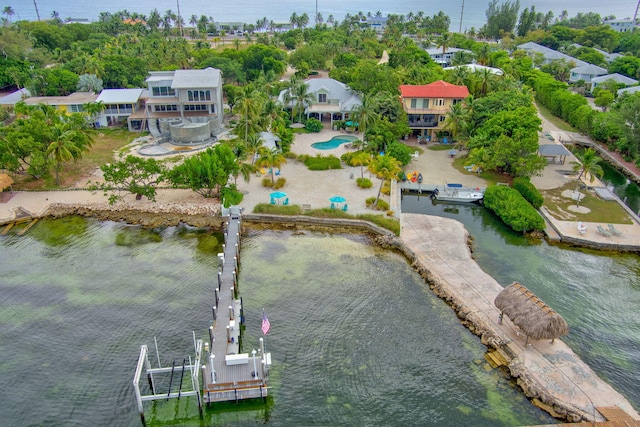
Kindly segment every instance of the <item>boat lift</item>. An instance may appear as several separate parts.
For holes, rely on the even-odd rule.
[[[202,415],[202,400],[199,381],[200,365],[203,347],[203,340],[195,340],[195,333],[193,333],[194,346],[195,352],[195,361],[193,364],[190,356],[182,360],[182,365],[176,366],[175,359],[170,367],[161,367],[158,356],[158,368],[152,368],[149,358],[149,354],[147,345],[141,345],[140,353],[133,381],[138,409],[143,424],[145,424],[144,407],[143,402],[148,401],[175,398],[179,398],[185,396],[196,396],[200,415]],[[154,374],[167,374],[168,372],[171,376],[169,382],[169,386],[166,392],[161,393],[156,389],[154,381]],[[143,372],[143,368],[146,373],[149,386],[152,394],[146,395],[142,395],[140,388],[140,380]],[[187,369],[191,380],[191,390],[182,391],[182,387],[184,375]],[[179,372],[180,377],[178,390],[172,392],[173,376]],[[156,354],[158,352],[156,342]]]

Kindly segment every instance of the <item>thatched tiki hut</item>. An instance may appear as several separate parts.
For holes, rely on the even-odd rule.
[[[494,302],[496,307],[501,310],[500,319],[500,323],[504,314],[508,316],[514,324],[520,328],[526,336],[525,346],[527,346],[529,338],[538,339],[551,339],[552,343],[554,339],[568,334],[569,329],[567,323],[562,317],[525,287],[515,281],[498,294]]]

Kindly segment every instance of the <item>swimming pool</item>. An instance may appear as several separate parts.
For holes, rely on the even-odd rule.
[[[334,149],[345,143],[350,142],[357,141],[358,137],[345,135],[341,135],[339,136],[335,136],[330,140],[321,142],[317,142],[310,145],[314,148],[321,150],[325,150]]]

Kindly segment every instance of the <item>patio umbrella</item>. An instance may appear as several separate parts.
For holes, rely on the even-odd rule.
[[[286,197],[287,195],[286,193],[279,191],[277,191],[270,194],[270,197],[274,199],[278,199]]]
[[[343,203],[347,200],[343,197],[339,196],[334,196],[329,199],[329,200],[334,203]]]

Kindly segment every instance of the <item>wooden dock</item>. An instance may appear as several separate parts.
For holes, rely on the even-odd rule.
[[[178,362],[174,361],[171,367],[152,368],[147,345],[142,345],[133,382],[139,412],[143,425],[145,422],[143,402],[149,401],[190,396],[195,396],[201,415],[203,402],[209,404],[217,402],[259,398],[264,399],[268,393],[268,369],[271,364],[270,353],[265,352],[264,338],[260,338],[258,349],[254,349],[250,353],[240,353],[241,345],[241,327],[244,322],[242,300],[237,298],[237,282],[240,248],[241,214],[238,209],[230,209],[224,227],[225,242],[222,253],[218,254],[219,266],[214,292],[214,303],[212,307],[213,323],[209,328],[209,342],[197,341],[194,332],[193,337],[195,355],[193,360],[190,356]],[[170,375],[168,390],[157,391],[154,375]],[[149,394],[143,394],[140,387],[143,371],[147,376]]]
[[[268,388],[267,378],[270,361],[270,354],[264,352],[264,341],[261,337],[259,348],[250,353],[240,353],[241,326],[244,321],[242,302],[236,298],[237,290],[237,276],[240,248],[241,214],[231,209],[224,230],[225,242],[222,254],[217,254],[222,268],[218,273],[217,286],[215,290],[214,323],[210,328],[211,346],[204,375],[204,400],[208,403],[266,397]]]

